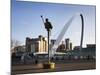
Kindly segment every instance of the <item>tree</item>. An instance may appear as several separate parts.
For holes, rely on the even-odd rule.
[[[12,39],[11,42],[11,50],[13,48],[21,45],[21,42],[17,40]]]

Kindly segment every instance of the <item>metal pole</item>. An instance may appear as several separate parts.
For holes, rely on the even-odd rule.
[[[48,30],[48,61],[50,64],[50,52],[49,41],[49,34],[50,30]]]

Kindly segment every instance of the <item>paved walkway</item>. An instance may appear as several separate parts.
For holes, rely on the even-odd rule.
[[[56,65],[55,69],[43,69],[43,66],[41,64],[33,65],[35,64],[27,65],[22,65],[12,66],[12,74],[23,74],[32,73],[36,73],[49,72],[63,71],[67,71],[78,70],[82,70],[91,69],[95,69],[96,67],[96,63],[94,62],[77,62],[73,63],[64,63],[56,64],[55,67]]]

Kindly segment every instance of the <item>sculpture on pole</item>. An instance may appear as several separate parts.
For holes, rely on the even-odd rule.
[[[50,47],[49,47],[50,35],[51,29],[53,28],[51,22],[50,23],[48,18],[45,19],[45,23],[42,15],[41,17],[43,22],[46,30],[47,30],[48,40],[48,61],[50,64]]]

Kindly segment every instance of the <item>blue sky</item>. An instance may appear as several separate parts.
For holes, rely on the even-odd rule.
[[[15,1],[14,0],[12,1],[11,16],[12,14],[11,19],[12,17],[11,24],[12,24],[11,27],[12,39],[15,39],[21,41],[24,45],[25,43],[25,39],[26,37],[35,38],[39,36],[37,35],[42,35],[46,37],[47,35],[47,33],[45,29],[42,21],[40,15],[43,15],[45,19],[46,18],[50,18],[49,19],[53,26],[52,33],[51,39],[52,38],[56,39],[60,32],[63,27],[68,20],[76,13],[82,13],[84,18],[85,31],[84,33],[83,46],[87,45],[85,44],[95,43],[95,6],[85,5],[79,5],[63,4],[46,3],[35,2],[31,2]],[[63,39],[68,38],[70,38],[71,42],[74,44],[72,45],[78,45],[80,44],[81,22],[80,18],[78,15],[73,21],[71,25],[65,35]]]

